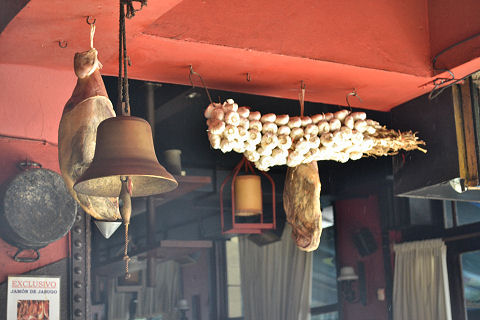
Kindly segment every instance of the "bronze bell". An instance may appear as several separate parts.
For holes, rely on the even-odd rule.
[[[105,120],[98,126],[95,152],[93,160],[90,166],[74,185],[76,191],[84,194],[105,197],[118,197],[121,191],[122,185],[121,177],[129,176],[132,181],[132,197],[147,196],[167,192],[176,188],[178,184],[174,177],[161,165],[156,158],[150,124],[142,118],[127,116],[117,116]]]

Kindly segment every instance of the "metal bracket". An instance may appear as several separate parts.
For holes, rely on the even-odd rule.
[[[70,312],[70,319],[90,319],[90,288],[91,274],[90,270],[91,238],[91,233],[90,216],[86,214],[83,210],[78,210],[75,222],[70,233],[71,237],[70,266],[69,275],[70,273],[70,301],[71,305]]]

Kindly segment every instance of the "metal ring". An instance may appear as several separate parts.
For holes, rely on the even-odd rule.
[[[68,44],[68,41],[64,40],[59,40],[58,43],[59,47],[62,48],[67,48]]]
[[[96,18],[94,18],[91,16],[87,16],[86,19],[87,24],[92,25],[94,25],[96,22]],[[90,22],[91,17],[93,20],[93,22]]]
[[[35,262],[35,261],[39,260],[40,256],[38,249],[31,249],[35,252],[36,256],[37,257],[18,257],[19,254],[25,250],[26,249],[19,248],[17,252],[15,254],[13,258],[16,262],[27,263]]]

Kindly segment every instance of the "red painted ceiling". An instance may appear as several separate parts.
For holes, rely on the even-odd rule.
[[[145,80],[189,85],[189,64],[202,75],[208,87],[218,89],[294,99],[298,98],[301,80],[306,84],[306,101],[345,105],[345,97],[354,87],[362,100],[350,99],[352,105],[366,109],[387,110],[401,103],[428,92],[433,88],[431,81],[436,77],[449,77],[432,69],[432,58],[439,52],[453,44],[480,32],[479,16],[480,0],[405,0],[401,1],[383,0],[378,1],[362,0],[284,0],[280,1],[258,0],[229,1],[215,0],[152,0],[132,19],[127,21],[127,45],[132,64],[129,70],[129,77]],[[96,18],[96,32],[94,45],[104,66],[102,73],[106,75],[116,75],[118,71],[118,1],[110,0],[66,1],[62,0],[31,0],[10,22],[0,35],[0,63],[23,65],[73,71],[73,53],[89,49],[89,28],[85,19],[88,15]],[[439,57],[437,66],[452,70],[458,79],[480,68],[480,36],[456,47]],[[67,48],[60,48],[58,41],[67,41]]]

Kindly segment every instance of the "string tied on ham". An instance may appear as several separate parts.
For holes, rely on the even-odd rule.
[[[90,30],[90,48],[94,50],[93,41],[95,33],[95,26],[96,20],[97,19],[93,18],[93,21],[90,21],[91,16],[87,16],[86,20],[87,24],[89,24],[91,29]]]

